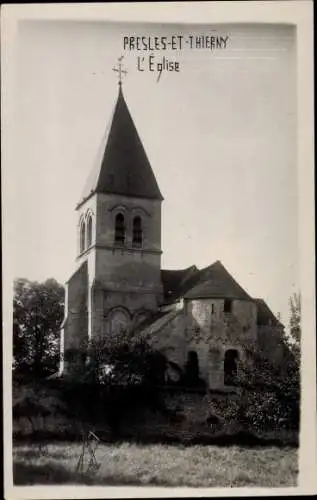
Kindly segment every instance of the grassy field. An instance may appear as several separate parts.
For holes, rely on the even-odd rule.
[[[84,473],[76,472],[76,467],[81,451],[80,443],[60,443],[58,444],[49,444],[45,453],[40,451],[37,445],[19,445],[14,448],[13,464],[14,470],[14,481],[16,485],[45,484],[77,484],[110,485],[137,485],[211,487],[241,487],[245,486],[282,487],[296,486],[298,467],[297,449],[293,448],[280,449],[275,447],[255,448],[204,446],[141,445],[125,443],[115,445],[102,443],[96,451],[96,458],[100,467],[92,473],[87,473],[84,467]],[[83,465],[87,468],[88,458]]]

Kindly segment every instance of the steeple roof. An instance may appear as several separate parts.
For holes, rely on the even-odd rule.
[[[119,85],[119,93],[112,117],[102,141],[101,147],[97,156],[95,165],[89,177],[81,198],[79,205],[94,193],[105,193],[161,200],[163,199],[150,164],[127,105],[123,95],[121,85]]]

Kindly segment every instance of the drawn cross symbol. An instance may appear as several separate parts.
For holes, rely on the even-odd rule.
[[[113,68],[113,72],[114,71],[118,73],[119,81],[119,86],[121,86],[122,82],[122,75],[128,74],[127,73],[127,72],[122,66],[122,60],[124,56],[122,56],[118,58],[118,66]]]

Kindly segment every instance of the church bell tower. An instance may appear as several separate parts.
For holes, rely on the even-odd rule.
[[[163,198],[123,94],[121,78],[123,70],[119,59],[119,90],[114,110],[102,142],[95,164],[76,209],[78,216],[78,243],[77,270],[67,282],[65,316],[63,328],[64,348],[78,344],[81,340],[107,336],[124,329],[132,329],[156,312],[162,299],[161,268],[161,205]]]

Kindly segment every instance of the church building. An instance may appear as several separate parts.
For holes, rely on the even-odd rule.
[[[196,365],[200,377],[210,389],[224,389],[233,386],[240,360],[244,358],[247,346],[251,344],[268,351],[277,361],[282,355],[279,340],[283,332],[283,327],[263,300],[253,298],[239,285],[219,260],[202,270],[193,265],[183,270],[166,270],[161,268],[161,211],[163,199],[150,163],[127,105],[120,80],[117,101],[94,167],[76,207],[78,223],[77,230],[78,245],[76,269],[66,284],[65,315],[61,333],[61,359],[60,374],[66,375],[72,372],[73,357],[69,356],[85,342],[98,337],[105,338],[123,330],[137,331],[147,335],[154,346],[165,354],[173,370],[166,376],[175,377],[176,372],[182,373],[189,362]]]

